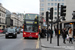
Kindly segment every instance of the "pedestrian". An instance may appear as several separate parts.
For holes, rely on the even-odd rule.
[[[46,27],[45,33],[47,36],[47,29]]]
[[[55,27],[55,37],[57,34],[57,29]]]
[[[75,42],[75,27],[73,31],[73,37]]]
[[[49,34],[50,36],[49,32],[49,29],[47,29],[47,42],[49,39]]]
[[[65,39],[67,35],[66,33],[66,29],[65,27],[62,31],[63,41],[64,44],[66,44]]]
[[[49,29],[48,31],[50,35],[50,43],[52,43],[53,34],[53,30]]]
[[[56,37],[58,34],[58,29],[56,29]]]
[[[45,38],[45,32],[43,27],[42,30],[42,37]]]
[[[66,31],[67,38],[66,38],[68,42],[69,38],[68,33],[68,27],[66,30]]]
[[[69,44],[71,42],[73,44],[72,40],[73,36],[73,32],[71,27],[68,32],[69,38]]]

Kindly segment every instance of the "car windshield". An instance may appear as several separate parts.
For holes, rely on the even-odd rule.
[[[15,33],[16,32],[15,28],[8,28],[7,31],[9,33]]]

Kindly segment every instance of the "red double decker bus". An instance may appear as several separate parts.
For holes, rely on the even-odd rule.
[[[23,32],[23,37],[26,38],[26,37],[33,38],[38,38],[39,32],[39,15],[38,14],[34,14],[28,13],[26,14],[25,15],[24,19]]]

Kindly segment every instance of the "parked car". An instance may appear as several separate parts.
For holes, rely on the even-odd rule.
[[[1,29],[0,28],[0,33],[3,33],[5,31]]]
[[[8,28],[6,33],[5,34],[5,38],[9,38],[7,37],[11,36],[15,38],[17,38],[17,33],[15,28],[11,27],[9,28]]]

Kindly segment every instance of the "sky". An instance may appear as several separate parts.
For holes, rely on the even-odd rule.
[[[40,2],[39,0],[0,0],[0,3],[2,3],[2,6],[9,10],[10,12],[23,13],[35,13],[39,14],[40,5],[39,1]]]

